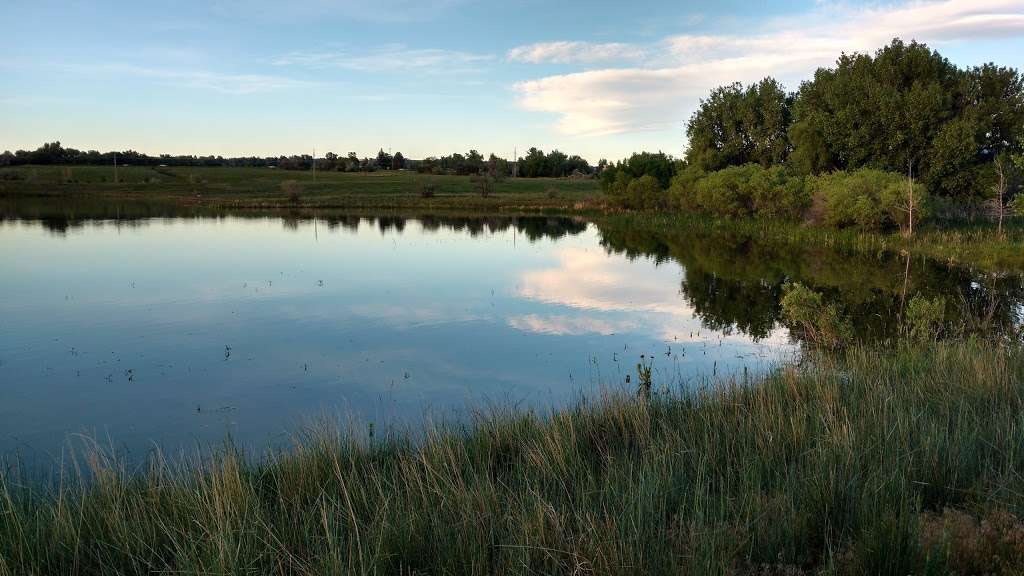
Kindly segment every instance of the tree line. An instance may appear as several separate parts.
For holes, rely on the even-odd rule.
[[[749,86],[736,83],[714,89],[700,104],[685,128],[689,146],[682,161],[654,163],[651,171],[636,168],[634,159],[617,164],[601,178],[613,201],[627,207],[695,209],[727,216],[758,216],[804,218],[865,227],[906,226],[933,207],[954,205],[993,208],[1001,214],[1020,189],[1024,127],[1024,82],[1017,70],[991,64],[961,69],[924,44],[896,39],[873,54],[841,54],[834,67],[820,68],[792,94],[771,76]],[[664,172],[668,167],[673,172],[667,182]]]
[[[490,154],[487,158],[476,150],[437,157],[433,156],[420,160],[407,159],[401,152],[389,153],[381,148],[376,157],[360,157],[353,151],[342,157],[332,151],[317,159],[308,154],[272,157],[234,157],[161,154],[157,156],[151,156],[131,150],[102,152],[94,150],[85,151],[64,147],[58,142],[47,143],[35,150],[7,151],[0,155],[0,166],[31,165],[112,165],[116,161],[123,165],[163,166],[258,167],[271,167],[288,170],[316,170],[324,171],[367,172],[382,170],[414,170],[422,173],[456,175],[478,175],[536,177],[563,177],[575,175],[590,176],[596,171],[586,160],[577,155],[567,155],[557,149],[546,154],[537,148],[530,148],[525,156],[513,161]]]

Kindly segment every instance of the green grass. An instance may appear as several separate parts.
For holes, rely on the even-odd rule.
[[[568,209],[595,202],[601,195],[597,181],[592,179],[508,178],[496,184],[493,195],[482,197],[468,176],[428,176],[406,171],[387,171],[367,173],[317,172],[315,179],[311,172],[258,168],[120,167],[116,184],[112,167],[84,166],[20,166],[0,169],[0,197],[18,197],[35,196],[64,198],[84,195],[112,200],[174,201],[181,204],[225,208],[451,208],[467,209],[552,208]],[[421,198],[420,187],[423,182],[430,182],[436,190],[433,198]],[[289,197],[289,190],[296,190],[298,201]]]
[[[0,574],[698,574],[834,574],[1019,573],[1024,567],[1024,353],[1018,348],[964,341],[885,351],[861,348],[782,369],[751,385],[719,384],[694,393],[656,394],[650,401],[617,393],[544,416],[513,411],[481,416],[469,426],[439,426],[418,439],[402,433],[371,439],[322,428],[299,437],[293,450],[250,463],[230,448],[181,465],[159,460],[137,475],[94,451],[87,459],[94,481],[86,484],[71,469],[52,491],[33,490],[9,470],[0,483]]]

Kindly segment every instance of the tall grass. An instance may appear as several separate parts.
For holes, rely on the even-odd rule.
[[[942,573],[965,558],[959,551],[968,544],[981,562],[1020,571],[1024,544],[1009,538],[1023,530],[1018,516],[1024,512],[1024,355],[1020,350],[960,341],[881,353],[864,347],[785,368],[752,385],[718,384],[699,391],[641,398],[615,394],[547,415],[509,412],[480,416],[470,426],[437,426],[418,441],[401,434],[371,440],[324,427],[304,434],[291,451],[252,463],[230,448],[187,463],[155,459],[145,471],[133,474],[98,450],[87,453],[88,474],[69,471],[52,490],[34,488],[11,468],[0,481],[0,574],[494,574]]]

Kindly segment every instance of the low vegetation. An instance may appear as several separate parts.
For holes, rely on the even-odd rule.
[[[115,175],[113,166],[81,166],[67,167],[47,165],[0,167],[0,198],[37,198],[55,202],[78,198],[112,201],[171,202],[186,206],[201,205],[211,208],[234,209],[321,209],[426,208],[440,210],[574,210],[581,206],[598,206],[602,196],[596,180],[587,178],[505,178],[485,173],[473,176],[439,175],[396,170],[372,172],[301,172],[271,168],[119,166]]]
[[[183,573],[281,574],[368,573],[413,574],[639,574],[662,573],[804,574],[1019,573],[1024,567],[1024,452],[1012,448],[1024,444],[1024,355],[1019,347],[963,341],[893,346],[887,351],[856,347],[779,369],[757,382],[716,382],[694,391],[615,393],[546,415],[509,411],[480,416],[469,426],[441,425],[416,438],[399,432],[373,437],[321,428],[298,437],[294,449],[253,461],[230,447],[181,464],[158,459],[136,474],[95,448],[77,463],[89,472],[68,471],[49,491],[24,480],[10,467],[0,481],[0,574]]]

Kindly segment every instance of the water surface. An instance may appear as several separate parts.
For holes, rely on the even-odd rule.
[[[459,218],[338,215],[210,215],[110,205],[86,218],[77,210],[40,212],[7,206],[0,219],[0,451],[47,457],[58,454],[73,434],[88,433],[138,457],[156,444],[169,451],[231,437],[254,449],[281,442],[311,417],[345,415],[362,427],[418,426],[425,417],[455,417],[494,405],[548,409],[607,388],[635,390],[638,362],[651,364],[659,388],[690,388],[712,375],[758,373],[794,355],[799,348],[782,324],[779,303],[785,281],[799,281],[823,293],[849,315],[859,339],[880,341],[896,334],[907,299],[915,294],[946,299],[949,321],[980,331],[1020,327],[1024,292],[1019,275],[983,273],[916,258],[839,253],[816,247],[799,248],[732,233],[643,228],[635,223],[540,217]]]

